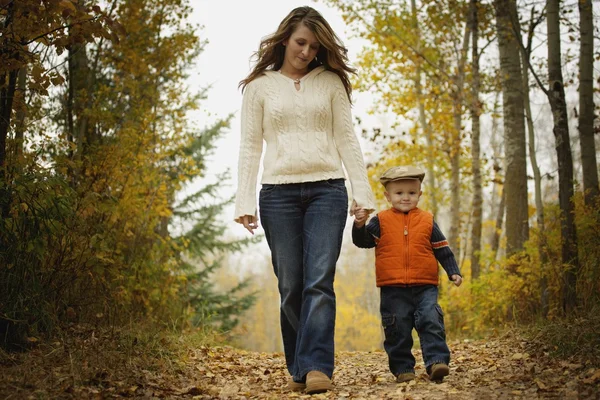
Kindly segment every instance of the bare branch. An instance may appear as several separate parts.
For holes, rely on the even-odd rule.
[[[530,25],[528,30],[527,47],[523,46],[523,41],[521,33],[514,15],[511,15],[511,21],[513,29],[513,33],[517,36],[517,41],[524,60],[526,64],[525,68],[529,69],[534,77],[540,88],[546,95],[549,95],[549,91],[547,90],[530,62],[531,49],[534,33],[535,35],[535,28],[542,22],[545,15],[544,9],[536,20],[534,19],[535,7],[531,9]]]

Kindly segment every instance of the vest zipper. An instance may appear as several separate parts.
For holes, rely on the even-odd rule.
[[[409,218],[409,214],[407,213],[408,214],[404,214],[404,218],[405,222],[404,227],[405,249],[405,265],[406,275],[405,282],[410,285],[409,276],[409,243],[408,232]]]

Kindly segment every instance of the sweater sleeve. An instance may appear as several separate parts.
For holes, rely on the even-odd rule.
[[[256,194],[256,189],[259,167],[263,146],[263,130],[262,126],[263,118],[263,104],[260,95],[260,81],[254,80],[247,85],[244,92],[241,111],[241,137],[239,153],[238,170],[238,187],[236,196],[234,220],[239,223],[244,215],[257,215]]]
[[[362,152],[353,127],[350,103],[341,80],[337,75],[332,74],[333,87],[332,102],[333,128],[333,134],[335,143],[349,178],[351,185],[353,197],[358,206],[370,210],[375,210],[375,203],[373,194],[368,179]]]
[[[435,221],[434,220],[431,238],[431,242],[435,256],[438,261],[446,272],[449,279],[453,275],[461,275],[457,262],[446,238]]]
[[[376,247],[376,243],[375,239],[379,239],[380,235],[380,227],[378,217],[374,216],[369,222],[369,223],[358,229],[354,224],[352,230],[352,238],[353,242],[357,247],[364,248],[371,248]]]

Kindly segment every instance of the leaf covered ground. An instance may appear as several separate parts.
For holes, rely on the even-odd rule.
[[[21,353],[2,353],[0,359],[0,398],[13,399],[63,398],[68,399],[92,398],[97,399],[125,398],[268,399],[304,398],[325,399],[594,399],[600,398],[600,369],[589,362],[554,358],[544,349],[533,350],[534,346],[513,334],[486,340],[450,342],[453,359],[450,376],[441,383],[430,382],[427,377],[418,351],[417,381],[397,385],[388,371],[385,352],[340,352],[336,354],[335,391],[312,396],[287,390],[288,377],[282,354],[250,352],[227,346],[198,345],[184,336],[179,338],[132,334],[101,333],[90,327],[76,327],[61,340],[35,345],[28,351]]]

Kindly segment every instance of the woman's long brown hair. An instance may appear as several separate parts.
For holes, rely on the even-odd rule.
[[[327,22],[317,10],[307,6],[296,8],[289,13],[280,24],[276,32],[262,40],[258,50],[254,55],[258,61],[249,75],[239,83],[243,90],[252,81],[263,74],[265,70],[279,70],[282,66],[284,61],[285,49],[283,42],[289,38],[301,22],[311,30],[319,42],[320,46],[316,56],[310,63],[308,67],[309,71],[321,65],[338,75],[342,81],[350,102],[352,89],[348,73],[356,74],[356,70],[348,65],[347,49],[343,45],[341,41]]]

